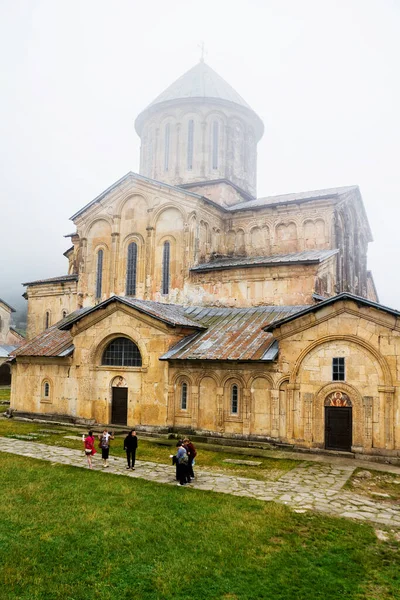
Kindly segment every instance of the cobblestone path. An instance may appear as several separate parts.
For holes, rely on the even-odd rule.
[[[311,464],[301,463],[291,471],[286,473],[275,482],[263,481],[214,472],[196,467],[196,480],[189,486],[197,489],[248,497],[264,501],[272,501],[286,504],[297,512],[304,512],[314,510],[338,516],[367,521],[400,529],[400,506],[372,501],[365,497],[341,489],[358,465],[341,465],[324,462]],[[83,468],[87,468],[87,463],[82,451],[78,450],[45,445],[39,443],[0,437],[0,451],[61,464]],[[126,470],[126,462],[124,458],[110,457],[109,468],[103,469],[101,457],[97,454],[93,460],[94,470],[102,470],[105,474],[123,475],[133,479],[140,478],[170,485],[175,485],[175,467],[146,461],[136,461],[136,471]]]

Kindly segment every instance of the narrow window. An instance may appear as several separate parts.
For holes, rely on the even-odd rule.
[[[45,382],[44,385],[44,396],[45,398],[49,398],[50,394],[50,384],[47,382]]]
[[[231,413],[236,415],[237,413],[238,415],[238,387],[237,385],[233,385],[231,389]]]
[[[194,131],[194,122],[195,121],[191,120],[188,123],[188,131],[187,152],[187,168],[188,170],[192,170],[193,164],[193,153]]]
[[[50,325],[50,312],[48,311],[46,311],[45,316],[45,329],[48,329]]]
[[[97,265],[96,286],[96,299],[100,299],[102,294],[102,285],[103,263],[103,251],[104,250],[100,249],[97,254]]]
[[[163,252],[162,275],[162,294],[166,295],[169,293],[170,275],[170,241],[165,241],[163,248]]]
[[[335,381],[344,381],[345,379],[345,358],[343,357],[336,357],[332,359],[332,380]]]
[[[213,123],[213,130],[212,135],[213,139],[212,156],[212,165],[213,169],[218,169],[218,154],[219,132],[219,124],[216,120]]]
[[[167,171],[169,170],[169,157],[170,137],[170,125],[168,122],[165,127],[165,138],[164,159],[164,170]]]
[[[187,383],[185,382],[183,382],[181,386],[181,410],[186,410],[187,408]]]
[[[136,296],[136,285],[137,263],[137,245],[134,241],[128,245],[127,267],[126,290],[126,296]]]
[[[66,318],[66,317],[68,313],[66,312],[68,311],[64,309],[62,312],[62,317],[63,319]]]

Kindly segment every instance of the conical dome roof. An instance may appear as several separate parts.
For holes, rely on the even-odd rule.
[[[239,105],[251,110],[250,106],[244,100],[232,87],[209,66],[205,62],[201,61],[180,77],[158,96],[147,108],[163,102],[187,98],[211,98],[228,101]]]
[[[238,93],[220,76],[208,65],[202,60],[180,77],[165,90],[139,114],[135,122],[135,126],[139,136],[145,118],[151,113],[158,110],[161,105],[169,105],[177,101],[185,102],[210,100],[219,103],[228,103],[237,107],[248,114],[254,122],[258,135],[258,139],[262,136],[263,130],[263,124],[261,120],[258,116]]]

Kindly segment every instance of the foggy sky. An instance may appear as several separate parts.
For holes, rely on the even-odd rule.
[[[265,134],[258,146],[258,196],[359,184],[375,240],[369,247],[368,268],[372,269],[381,303],[400,309],[398,263],[400,252],[399,217],[400,97],[399,68],[400,44],[400,2],[393,0],[212,0],[149,0],[145,3],[132,0],[0,0],[0,178],[0,296],[17,307],[24,305],[21,282],[67,274],[67,260],[62,254],[71,244],[62,236],[75,230],[68,218],[127,172],[139,170],[139,140],[132,126],[135,118],[158,94],[200,59],[199,43],[204,40],[207,52],[205,61],[239,92],[265,122]]]

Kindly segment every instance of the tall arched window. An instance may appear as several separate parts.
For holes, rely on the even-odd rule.
[[[127,338],[119,337],[110,342],[103,353],[101,365],[110,366],[123,366],[127,367],[132,366],[137,367],[142,365],[142,358],[139,349],[136,344]]]
[[[137,263],[137,245],[134,241],[128,245],[127,265],[126,288],[126,296],[135,296],[136,294]]]
[[[103,264],[103,258],[104,252],[101,248],[97,254],[97,259],[96,280],[96,299],[100,299],[102,294],[102,286]]]
[[[213,123],[212,136],[212,168],[214,169],[218,169],[218,163],[219,129],[219,125],[218,121],[214,121]]]
[[[187,393],[188,389],[186,381],[181,384],[181,401],[180,406],[181,410],[187,410]]]
[[[50,311],[46,311],[45,316],[45,329],[48,329],[50,325]]]
[[[189,120],[188,125],[188,129],[187,152],[187,168],[188,170],[192,170],[193,166],[193,159],[194,137],[194,122],[193,120]]]
[[[169,293],[170,277],[170,242],[166,241],[163,246],[163,250],[162,273],[162,294],[166,295]]]
[[[48,380],[44,380],[42,383],[41,399],[44,401],[50,402],[51,400],[51,388],[50,383]]]
[[[238,387],[236,384],[231,386],[231,414],[236,415],[237,415],[239,410],[238,393]]]
[[[168,122],[165,127],[165,131],[164,150],[164,170],[167,171],[169,170],[169,158],[170,138],[170,125]]]

